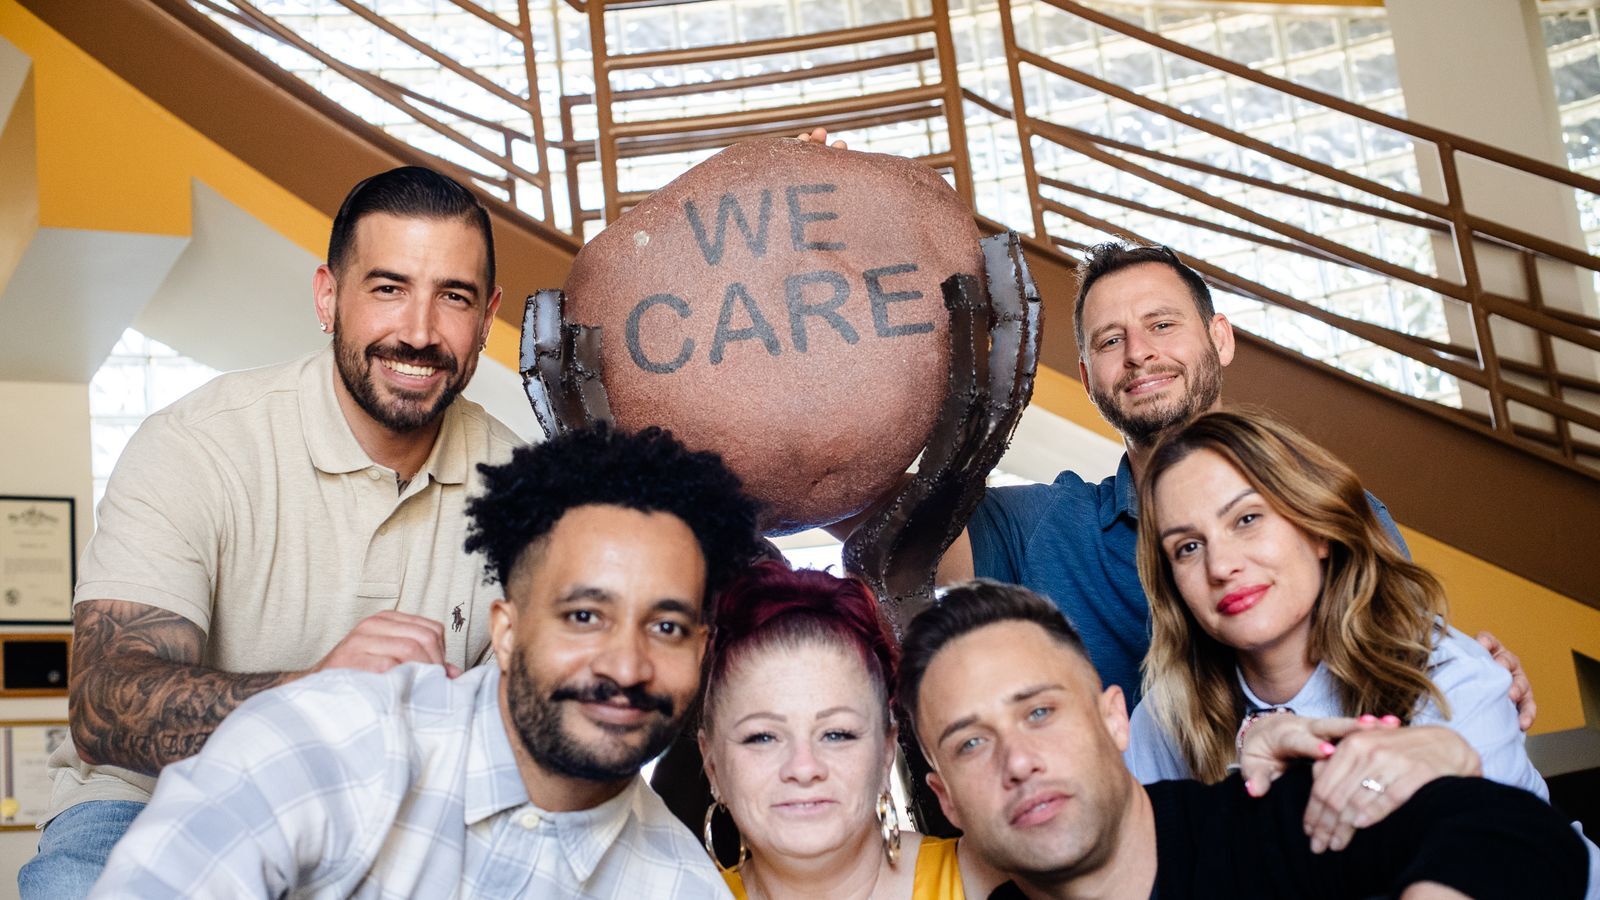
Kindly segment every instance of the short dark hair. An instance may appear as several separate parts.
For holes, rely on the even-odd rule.
[[[476,227],[482,234],[486,253],[488,282],[483,289],[493,292],[496,274],[493,236],[488,211],[472,192],[458,181],[431,169],[417,166],[405,166],[374,175],[358,183],[345,198],[334,219],[328,246],[327,265],[337,274],[342,272],[360,220],[367,215],[381,213],[410,218],[461,219]]]
[[[1208,323],[1216,313],[1209,287],[1199,273],[1183,262],[1173,250],[1163,245],[1142,245],[1120,241],[1110,241],[1094,245],[1086,250],[1076,270],[1079,283],[1075,304],[1074,320],[1075,334],[1080,357],[1086,356],[1085,335],[1082,320],[1084,305],[1091,287],[1101,277],[1139,264],[1158,263],[1169,267],[1183,280],[1204,323]]]
[[[761,549],[756,524],[758,505],[743,492],[739,480],[713,452],[690,452],[668,432],[654,426],[631,434],[602,423],[593,427],[563,433],[540,444],[517,448],[508,463],[496,466],[480,464],[485,490],[466,506],[470,520],[465,550],[486,554],[486,578],[492,576],[505,586],[530,547],[547,535],[568,510],[589,505],[611,505],[640,511],[669,513],[684,522],[693,531],[707,565],[707,597],[748,565]]]
[[[986,579],[976,579],[950,588],[936,603],[916,616],[909,625],[903,639],[896,691],[897,704],[903,717],[915,728],[915,717],[921,683],[935,656],[953,640],[983,627],[1007,621],[1018,621],[1036,624],[1059,643],[1068,647],[1088,661],[1089,656],[1079,635],[1056,605],[1027,588]]]

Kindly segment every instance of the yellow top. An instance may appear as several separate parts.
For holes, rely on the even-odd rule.
[[[911,900],[966,900],[958,866],[957,839],[923,836],[917,857]],[[747,900],[747,894],[737,867],[723,870],[723,875],[730,890],[737,900]]]

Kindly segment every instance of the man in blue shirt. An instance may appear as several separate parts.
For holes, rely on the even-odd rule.
[[[1206,282],[1169,248],[1109,242],[1088,249],[1080,266],[1075,318],[1080,378],[1100,414],[1123,435],[1126,451],[1116,474],[1094,485],[1070,471],[1063,472],[1050,484],[991,489],[939,565],[937,583],[950,584],[978,576],[1024,585],[1051,598],[1074,624],[1105,683],[1122,687],[1131,708],[1139,700],[1141,662],[1149,645],[1148,606],[1137,572],[1137,479],[1149,454],[1168,430],[1221,405],[1222,369],[1232,361],[1236,343],[1229,321],[1215,310]],[[1486,633],[1479,638],[1514,675],[1513,694],[1526,729],[1535,712],[1527,682],[1515,658]],[[1369,494],[1375,512],[1403,551],[1406,547],[1384,505]]]

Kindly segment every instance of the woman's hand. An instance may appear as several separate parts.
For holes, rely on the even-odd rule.
[[[1456,732],[1440,725],[1358,730],[1339,740],[1334,753],[1313,765],[1314,781],[1304,820],[1312,851],[1343,850],[1357,829],[1372,825],[1409,800],[1420,787],[1441,776],[1481,776],[1481,761],[1475,750]]]
[[[1343,850],[1356,830],[1376,823],[1407,801],[1420,787],[1440,776],[1480,776],[1482,763],[1473,748],[1456,732],[1439,726],[1401,727],[1394,716],[1310,719],[1282,714],[1257,720],[1246,736],[1239,758],[1247,792],[1261,797],[1294,759],[1313,759],[1313,789],[1302,821],[1314,853]]]
[[[1335,752],[1334,742],[1366,725],[1365,721],[1352,718],[1311,718],[1284,714],[1258,717],[1252,722],[1240,748],[1240,768],[1247,792],[1256,797],[1265,796],[1271,784],[1293,763],[1300,760],[1323,760]]]

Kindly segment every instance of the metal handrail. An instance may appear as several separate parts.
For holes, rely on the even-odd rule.
[[[218,0],[189,0],[193,5],[298,50],[359,86],[413,120],[478,158],[488,171],[480,171],[429,153],[441,168],[460,178],[467,178],[504,191],[512,205],[551,226],[552,191],[534,56],[532,28],[528,0],[518,0],[519,22],[513,24],[467,0],[452,4],[518,40],[521,46],[529,87],[527,97],[509,90],[440,51],[383,16],[352,0],[335,0],[342,8],[496,99],[527,113],[529,128],[526,132],[479,116],[346,63],[290,29],[247,0],[226,0],[231,9]],[[503,145],[498,153],[426,111],[421,106],[499,134]],[[533,216],[517,203],[518,181],[533,185],[541,193],[543,216]],[[515,142],[531,144],[537,168],[532,171],[516,161]]]
[[[1127,228],[1047,195],[1046,191],[1078,196],[1130,212],[1170,221],[1253,244],[1367,272],[1462,302],[1470,310],[1474,347],[1438,341],[1335,313],[1183,254],[1206,279],[1228,291],[1302,315],[1483,389],[1488,396],[1488,415],[1428,404],[1501,439],[1595,477],[1600,471],[1580,461],[1579,453],[1600,460],[1595,443],[1574,437],[1574,426],[1600,431],[1600,414],[1567,398],[1581,395],[1600,400],[1600,380],[1561,370],[1553,343],[1558,339],[1590,351],[1600,351],[1600,318],[1544,304],[1537,262],[1545,258],[1600,273],[1600,257],[1466,211],[1457,157],[1477,158],[1574,189],[1600,194],[1600,180],[1539,160],[1383,113],[1187,46],[1072,0],[1036,1],[1175,56],[1436,147],[1446,196],[1441,203],[1273,145],[1018,45],[1010,0],[1000,0],[1000,14],[1013,96],[1013,110],[998,112],[1017,123],[1036,239],[1049,246],[1077,252],[1083,245],[1050,233],[1049,215],[1104,232],[1144,240]],[[1287,185],[1087,132],[1029,113],[1023,103],[1023,67],[1050,74],[1374,199],[1375,203]],[[1450,240],[1461,265],[1461,282],[1394,263],[1203,190],[1140,163],[1135,158],[1425,230]],[[1247,224],[1243,228],[1203,216],[1177,212],[1067,182],[1037,170],[1035,142],[1055,145],[1196,203],[1222,217]],[[1486,288],[1477,260],[1480,245],[1519,253],[1527,300],[1509,297]],[[1496,349],[1491,316],[1528,327],[1536,336],[1538,363],[1505,357]],[[1544,429],[1511,420],[1512,402],[1551,416],[1554,428]],[[1542,391],[1506,377],[1506,373],[1542,381]]]
[[[1563,369],[1557,342],[1600,354],[1600,315],[1548,305],[1541,282],[1541,260],[1600,274],[1600,256],[1466,210],[1459,169],[1461,157],[1486,161],[1561,186],[1600,195],[1600,179],[1370,108],[1187,46],[1074,0],[1033,0],[1161,52],[1436,148],[1443,201],[1337,168],[1104,79],[1019,44],[1010,0],[1000,0],[1000,30],[1007,57],[1011,106],[960,87],[946,0],[931,0],[929,14],[865,26],[731,44],[610,54],[605,40],[607,13],[675,3],[683,0],[567,0],[588,17],[595,83],[593,94],[560,97],[561,138],[547,141],[540,105],[529,0],[517,0],[517,23],[469,0],[452,3],[520,44],[529,85],[526,98],[461,63],[359,0],[335,0],[341,8],[492,97],[525,113],[527,122],[494,122],[335,58],[245,0],[187,0],[192,4],[303,52],[471,155],[471,165],[438,159],[441,168],[506,193],[515,205],[518,185],[540,190],[544,223],[553,224],[551,150],[564,154],[571,232],[598,218],[612,219],[648,193],[619,188],[620,160],[712,149],[742,137],[790,133],[817,123],[835,130],[944,118],[951,148],[922,160],[949,173],[964,197],[974,196],[963,114],[967,106],[1016,123],[1036,247],[1057,248],[1068,260],[1082,245],[1050,230],[1058,219],[1128,236],[1130,229],[1078,206],[1073,198],[1377,276],[1460,302],[1470,313],[1471,333],[1440,341],[1338,313],[1184,254],[1207,279],[1226,290],[1306,317],[1483,390],[1489,399],[1485,413],[1417,401],[1486,433],[1596,478],[1600,474],[1585,458],[1600,459],[1598,442],[1575,429],[1600,430],[1600,415],[1588,401],[1600,399],[1600,374]],[[1046,73],[1291,168],[1312,180],[1307,186],[1291,185],[1072,127],[1024,108],[1023,70]],[[1459,278],[1398,263],[1193,186],[1188,176],[1223,179],[1243,187],[1426,232],[1451,246],[1460,264]],[[939,80],[867,95],[746,110],[618,121],[613,108],[622,103],[743,89],[928,62],[938,65]],[[610,75],[624,71],[847,46],[929,34],[932,46],[797,70],[746,75],[713,82],[613,91]],[[1036,166],[1036,148],[1060,147],[1113,171],[1195,202],[1197,209],[1179,211],[1069,182]],[[1488,247],[1519,258],[1523,298],[1486,285],[1477,256]],[[1497,350],[1493,318],[1529,328],[1534,349],[1526,359]],[[604,205],[584,210],[579,201],[579,166],[598,162]],[[593,105],[598,134],[581,140],[573,130],[573,108]],[[1549,427],[1512,420],[1513,403],[1549,415]],[[473,128],[498,137],[498,149],[468,135]]]
[[[595,86],[590,100],[595,108],[598,132],[592,153],[575,146],[568,157],[569,182],[581,156],[599,161],[604,210],[581,210],[572,191],[574,223],[600,218],[613,222],[640,194],[620,190],[619,159],[694,149],[763,134],[792,133],[817,123],[838,128],[938,117],[945,119],[951,150],[923,160],[950,172],[960,194],[970,202],[973,196],[971,167],[967,154],[962,90],[956,75],[955,51],[950,32],[947,0],[931,0],[929,15],[839,29],[744,42],[614,54],[608,52],[606,10],[638,7],[639,3],[592,0],[582,5],[588,14]],[[619,101],[722,91],[750,77],[656,89],[650,93],[613,91],[609,78],[613,72],[847,47],[930,34],[939,71],[938,81],[915,87],[818,102],[698,115],[617,121],[612,110]],[[819,69],[858,71],[904,64],[906,53],[895,53],[858,61],[860,65],[837,64]],[[766,84],[796,82],[819,76],[820,71],[803,69],[760,76]],[[568,107],[563,100],[564,145],[575,144]]]

